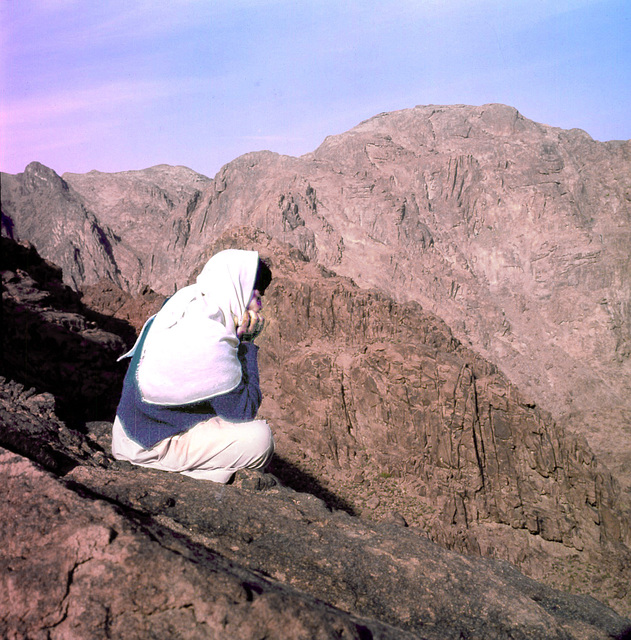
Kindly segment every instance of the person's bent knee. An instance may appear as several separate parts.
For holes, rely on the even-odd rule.
[[[243,444],[248,450],[250,461],[247,465],[248,468],[255,469],[263,468],[269,461],[273,455],[275,447],[271,429],[265,420],[258,420],[250,423],[247,435]]]
[[[252,442],[252,449],[262,454],[266,454],[271,455],[274,450],[274,442],[271,429],[267,422],[263,420],[253,421],[253,430],[251,444]]]

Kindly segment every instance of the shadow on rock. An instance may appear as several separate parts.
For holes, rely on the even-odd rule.
[[[354,509],[349,503],[326,488],[319,482],[317,478],[283,458],[275,454],[269,466],[269,471],[281,481],[286,486],[298,492],[311,494],[323,501],[329,508],[344,511],[350,515],[358,515]]]
[[[100,314],[85,307],[81,302],[79,295],[61,282],[61,270],[42,259],[35,250],[2,238],[0,269],[2,276],[2,315],[3,319],[1,373],[27,387],[33,387],[38,393],[49,392],[55,397],[57,415],[76,429],[88,420],[113,419],[126,369],[126,363],[118,363],[117,359],[135,338],[135,330],[128,322]]]

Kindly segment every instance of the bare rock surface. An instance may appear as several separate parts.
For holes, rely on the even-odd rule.
[[[117,267],[112,255],[112,245],[116,243],[116,238],[107,234],[99,224],[95,215],[79,194],[51,169],[33,161],[18,178],[2,175],[2,235],[14,239],[30,242],[36,246],[42,257],[55,263],[63,270],[65,281],[76,290],[85,283],[105,277],[121,284]]]
[[[0,271],[2,287],[2,323],[0,373],[45,393],[54,394],[56,412],[65,419],[73,423],[84,421],[87,416],[104,419],[111,416],[116,407],[126,366],[116,362],[117,358],[135,338],[135,331],[126,322],[91,311],[82,303],[80,296],[61,281],[62,272],[58,267],[42,259],[32,247],[20,245],[5,238],[0,238]],[[119,312],[119,308],[112,304],[112,308]]]
[[[273,519],[266,509],[287,515],[277,502],[238,509],[238,500],[228,505],[231,520],[225,522],[221,492],[200,525],[190,514],[199,512],[199,496],[177,503],[182,479],[159,473],[150,475],[108,459],[110,422],[95,423],[84,433],[64,427],[53,415],[54,395],[7,383],[1,415],[3,426],[0,444],[118,504],[159,514],[172,507],[170,526],[181,532],[194,528],[226,556],[349,611],[398,625],[402,619],[426,620],[410,603],[399,605],[381,593],[380,575],[400,575],[404,561],[416,567],[416,538],[466,553],[511,561],[530,576],[575,593],[588,593],[624,613],[630,613],[629,505],[608,472],[600,466],[586,444],[566,435],[547,415],[525,401],[497,369],[457,341],[443,322],[414,303],[397,303],[380,292],[360,290],[348,280],[306,260],[300,252],[261,233],[244,229],[224,235],[210,250],[239,246],[255,247],[271,264],[275,277],[266,299],[268,326],[262,337],[260,358],[265,398],[261,413],[273,424],[278,450],[271,469],[282,485],[313,494],[299,499],[314,507],[306,521],[336,513],[330,529],[291,530],[286,520]],[[10,316],[19,309],[16,300],[40,300],[43,307],[38,330],[45,335],[59,318],[46,309],[52,299],[36,286],[47,272],[47,291],[61,287],[59,271],[39,262],[31,250],[13,246],[13,258],[31,264],[22,274],[18,293],[11,282],[2,296]],[[115,328],[115,320],[103,318],[107,310],[123,315],[138,328],[162,300],[148,293],[134,301],[107,282],[82,297],[83,310]],[[360,571],[354,558],[366,551],[331,536],[344,523],[371,531],[383,526],[396,538],[401,565],[378,565],[393,553],[387,537],[375,538]],[[72,364],[73,351],[57,351],[55,345],[35,342],[27,360]],[[298,554],[292,536],[312,542],[313,531],[328,531],[317,538],[327,550],[320,560]],[[233,489],[266,490],[290,496],[269,476],[238,479]],[[85,341],[82,362],[101,362],[103,344]],[[326,596],[339,579],[353,584],[334,601]],[[263,534],[268,543],[253,557],[249,543]],[[316,578],[308,567],[325,568],[328,575]],[[32,383],[41,384],[43,373],[36,369]],[[19,273],[13,263],[3,276]],[[106,346],[116,336],[102,333]],[[46,374],[56,380],[56,368]]]
[[[2,235],[33,243],[45,257],[63,265],[65,281],[82,295],[60,284],[61,270],[41,260],[33,250],[2,239],[3,372],[0,444],[25,459],[14,459],[91,504],[107,502],[142,538],[179,540],[284,589],[316,611],[314,620],[345,620],[348,637],[388,637],[392,627],[428,637],[620,637],[626,624],[597,602],[548,590],[550,586],[593,596],[625,615],[631,615],[629,468],[629,142],[596,143],[583,133],[533,124],[508,107],[480,107],[424,107],[375,117],[299,159],[258,152],[236,159],[211,180],[182,167],[156,167],[140,172],[59,176],[35,162],[18,176],[2,175]],[[270,476],[245,477],[222,489],[236,500],[202,508],[198,484],[119,465],[108,458],[108,421],[82,427],[86,420],[112,417],[125,367],[113,362],[134,337],[128,322],[137,329],[173,289],[187,283],[214,251],[229,246],[258,249],[271,261],[276,279],[266,298],[269,322],[260,344],[265,416],[273,425],[278,447]],[[81,591],[75,613],[37,632],[69,634],[86,608]],[[496,592],[515,588],[521,609],[506,611]],[[178,603],[160,610],[164,619],[198,610]],[[257,504],[271,519],[276,509],[284,516],[263,525],[251,519]],[[416,604],[399,595],[400,587],[425,594]],[[451,569],[431,564],[434,557],[459,559]],[[129,629],[142,629],[153,623],[142,613]],[[491,567],[491,582],[474,582],[484,567]],[[433,599],[436,590],[454,596],[446,603]],[[195,628],[190,637],[205,637],[208,627]],[[526,578],[498,560],[511,562],[531,578]],[[94,626],[110,625],[107,611]],[[16,617],[7,629],[23,629]]]
[[[377,116],[343,134],[327,138],[317,150],[298,159],[266,152],[247,154],[229,163],[211,180],[182,167],[155,167],[140,172],[67,174],[62,177],[34,162],[19,176],[2,175],[3,234],[33,242],[45,257],[63,266],[66,281],[79,288],[105,277],[134,294],[148,286],[165,295],[182,285],[207,254],[208,247],[223,231],[242,224],[253,225],[298,248],[309,258],[365,287],[377,287],[399,302],[417,301],[447,322],[457,337],[495,364],[531,399],[574,433],[582,434],[627,490],[631,485],[631,253],[631,149],[629,141],[598,143],[580,130],[565,131],[526,120],[514,109],[502,105],[466,106],[423,106]]]
[[[7,638],[136,638],[159,637],[200,638],[428,638],[507,638],[522,639],[623,638],[631,624],[592,598],[561,593],[527,578],[506,563],[466,557],[441,548],[416,533],[394,525],[370,524],[329,508],[314,496],[298,493],[276,482],[256,483],[246,476],[228,487],[115,462],[107,454],[110,423],[91,423],[86,434],[64,433],[63,464],[52,463],[35,445],[30,458],[0,448],[0,468],[4,499],[0,537],[0,633]],[[1,431],[18,430],[37,445],[42,430],[71,431],[54,417],[30,406],[15,383],[0,381]]]
[[[607,470],[597,461],[586,442],[567,433],[549,415],[527,401],[496,367],[459,342],[442,321],[413,302],[397,303],[378,291],[366,291],[298,255],[261,233],[241,230],[226,234],[210,251],[239,246],[256,247],[273,267],[274,281],[264,300],[269,320],[261,344],[260,361],[264,395],[262,413],[274,426],[280,458],[274,463],[274,472],[297,488],[315,491],[327,502],[367,519],[403,523],[447,547],[467,553],[510,560],[529,575],[565,589],[589,593],[631,614],[630,572],[631,504]]]
[[[163,638],[319,638],[406,638],[425,637],[372,620],[364,620],[336,609],[296,589],[268,579],[226,559],[211,547],[177,531],[173,523],[167,527],[143,510],[126,509],[47,472],[27,459],[0,449],[0,470],[4,488],[0,591],[0,633],[7,638],[87,639],[112,638],[128,639]],[[136,479],[135,491],[148,490],[152,477]],[[607,612],[609,628],[614,629],[622,623]],[[212,499],[208,493],[198,491],[195,499]]]

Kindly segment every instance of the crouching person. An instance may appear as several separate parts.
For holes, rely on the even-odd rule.
[[[255,251],[227,250],[214,255],[208,262],[194,284],[180,290],[169,299],[158,313],[147,321],[133,349],[123,357],[131,357],[113,427],[112,451],[115,458],[143,466],[180,473],[197,478],[226,484],[239,469],[263,469],[273,454],[274,444],[270,428],[265,421],[255,419],[261,400],[257,355],[258,348],[253,341],[263,329],[262,297],[271,280],[271,272]]]

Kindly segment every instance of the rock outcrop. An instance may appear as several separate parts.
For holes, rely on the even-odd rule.
[[[127,323],[92,312],[81,303],[80,296],[61,281],[62,272],[59,268],[43,260],[32,247],[21,246],[5,238],[0,238],[0,271],[2,275],[2,303],[1,370],[17,381],[55,395],[57,413],[72,424],[84,422],[88,416],[94,418],[109,418],[115,409],[126,365],[115,362],[117,358],[134,338],[134,330]]]
[[[31,241],[45,256],[63,267],[68,282],[79,288],[105,277],[134,294],[147,285],[165,295],[182,285],[204,257],[211,242],[227,229],[245,224],[263,229],[275,238],[291,243],[311,259],[365,287],[377,287],[400,302],[417,301],[447,322],[457,337],[499,367],[528,397],[574,433],[582,434],[627,490],[631,485],[631,286],[631,159],[629,142],[596,142],[580,130],[565,131],[530,122],[513,109],[501,105],[422,107],[376,116],[346,133],[326,139],[316,151],[296,159],[266,152],[247,154],[226,165],[212,181],[182,167],[156,167],[141,172],[72,174],[60,176],[36,163],[17,176],[2,175],[3,227],[10,236]]]
[[[566,589],[581,589],[631,613],[630,573],[631,505],[607,470],[597,462],[585,441],[566,433],[549,415],[529,403],[496,367],[459,342],[442,321],[415,303],[397,303],[378,291],[367,291],[313,263],[301,260],[265,235],[241,230],[225,236],[210,249],[253,245],[273,264],[274,282],[264,301],[270,319],[263,339],[260,359],[265,398],[261,411],[274,424],[278,448],[284,460],[274,469],[279,476],[290,478],[292,468],[318,481],[324,499],[334,495],[338,506],[371,519],[404,522],[423,531],[440,544],[460,551],[509,560],[533,577]],[[308,481],[301,488],[312,491]]]
[[[4,489],[0,560],[0,633],[4,638],[97,639],[101,638],[142,639],[149,637],[176,638],[332,638],[411,638],[422,637],[374,620],[355,617],[282,582],[271,580],[228,559],[216,551],[216,546],[189,530],[185,535],[176,518],[166,517],[161,500],[181,504],[190,515],[219,498],[198,484],[163,486],[147,471],[129,476],[130,470],[113,469],[109,460],[99,482],[121,481],[126,475],[134,498],[113,500],[97,486],[94,492],[74,479],[97,481],[100,467],[94,461],[105,458],[99,445],[84,438],[80,443],[91,451],[91,462],[62,477],[23,457],[0,448],[0,472]],[[24,417],[28,410],[16,399],[6,400],[6,385],[2,385],[1,400],[4,428],[14,426],[18,412],[23,422],[42,420],[37,416]],[[621,630],[626,623],[604,608],[588,612],[587,618],[602,614],[608,619],[604,625],[587,625],[593,630]],[[231,499],[240,501],[243,514],[248,507],[256,511],[257,495],[231,488]],[[150,494],[158,499],[149,510],[141,504],[123,506]],[[206,529],[199,517],[200,530]],[[589,601],[586,612],[595,605]],[[52,417],[45,417],[48,427]]]
[[[0,378],[0,414],[2,443],[13,433],[11,451],[0,447],[0,472],[4,497],[0,531],[0,635],[9,638],[98,638],[143,639],[147,637],[313,639],[413,639],[442,640],[446,638],[552,640],[627,638],[631,623],[590,597],[565,595],[525,577],[507,563],[466,557],[443,549],[412,530],[391,524],[370,524],[328,508],[321,500],[278,484],[271,476],[241,477],[230,487],[114,462],[107,454],[110,423],[90,423],[85,434],[69,429],[57,419],[45,397],[36,401],[20,385]]]
[[[28,392],[11,381],[3,386],[0,445],[44,467],[65,487],[92,501],[107,500],[142,524],[151,519],[150,535],[183,536],[249,571],[255,571],[356,616],[371,618],[428,637],[511,637],[537,637],[541,624],[581,637],[606,637],[599,621],[615,614],[589,600],[577,600],[530,581],[500,561],[511,561],[529,575],[567,591],[588,593],[623,613],[631,613],[629,585],[629,505],[608,472],[600,466],[585,444],[567,435],[548,416],[526,402],[498,370],[455,339],[444,323],[415,303],[397,303],[378,291],[367,291],[307,260],[301,253],[258,232],[242,230],[224,235],[209,251],[236,246],[255,246],[271,264],[275,278],[265,300],[269,325],[261,338],[261,367],[265,398],[261,413],[273,424],[278,450],[271,469],[282,484],[249,483],[250,488],[268,489],[247,499],[247,482],[239,487],[219,487],[114,463],[108,455],[110,422],[92,423],[87,430],[70,429],[54,415],[55,395],[65,407],[80,398],[74,377],[63,395],[64,371],[84,371],[80,378],[90,380],[90,363],[113,361],[129,340],[120,323],[104,319],[105,311],[119,313],[139,327],[162,300],[149,292],[135,302],[108,283],[94,286],[80,301],[57,280],[61,273],[37,258],[33,251],[4,243],[4,252],[22,265],[3,263],[5,318],[13,336],[20,332],[12,318],[27,304],[39,333],[57,332],[65,313],[63,300],[69,301],[76,328],[92,323],[92,340],[82,339],[82,354],[46,341],[33,341],[26,362],[56,361],[56,369],[20,368],[21,380],[37,388]],[[524,600],[530,609],[532,598],[548,602],[543,609],[510,613],[509,600]],[[113,404],[91,402],[80,414],[86,418]],[[579,617],[571,624],[546,617],[559,605],[563,618]],[[114,370],[108,394],[115,394],[124,371]],[[10,458],[19,468],[44,478],[30,463]],[[133,629],[151,623],[151,616],[140,615]],[[600,630],[583,636],[577,630],[586,624]],[[120,625],[132,614],[117,605]],[[518,632],[521,615],[534,622]],[[184,615],[179,604],[171,604],[171,615]],[[4,366],[3,375],[14,373],[11,359]],[[435,543],[469,554],[466,559]],[[77,593],[76,610],[87,606]],[[77,500],[65,492],[61,503]],[[55,549],[54,535],[45,544]]]

